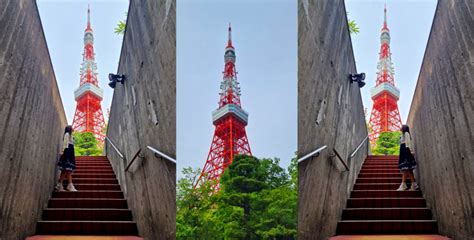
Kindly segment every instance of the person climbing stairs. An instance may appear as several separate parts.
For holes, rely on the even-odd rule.
[[[37,222],[36,231],[36,235],[111,235],[138,236],[137,224],[133,220],[132,213],[128,206],[127,202],[121,189],[113,169],[109,161],[106,156],[80,156],[75,158],[77,167],[73,177],[75,186],[78,192],[62,191],[54,191],[48,203],[47,208],[43,210],[42,216],[42,220]],[[67,181],[63,182],[66,186]],[[32,239],[41,239],[39,238],[29,238]]]

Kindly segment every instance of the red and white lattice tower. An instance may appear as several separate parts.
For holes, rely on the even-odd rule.
[[[385,6],[384,11],[384,21],[380,37],[381,47],[379,55],[379,61],[377,67],[378,71],[377,73],[376,86],[370,90],[373,102],[373,106],[369,122],[369,126],[372,130],[369,136],[372,143],[375,143],[380,133],[396,131],[400,130],[401,126],[402,125],[397,103],[401,91],[395,87],[394,78],[394,70],[392,65],[390,47],[390,32],[387,23],[387,10]]]
[[[103,97],[103,91],[98,84],[98,79],[97,66],[95,62],[95,56],[93,44],[94,40],[93,32],[90,21],[90,8],[88,8],[87,17],[87,26],[84,35],[84,47],[83,60],[80,71],[80,84],[79,88],[75,90],[74,94],[77,105],[73,121],[73,127],[75,131],[82,132],[89,132],[94,133],[96,139],[103,143],[105,137],[103,132],[105,125],[101,104]]]
[[[229,24],[228,33],[228,42],[225,51],[224,59],[225,61],[225,68],[223,74],[223,79],[220,86],[220,99],[218,109],[212,112],[213,123],[215,126],[215,131],[206,163],[196,184],[197,186],[201,181],[212,180],[217,180],[214,189],[219,191],[219,180],[225,169],[232,163],[234,156],[240,154],[251,155],[251,151],[245,130],[248,120],[248,113],[242,109],[240,99],[241,91],[237,79],[235,65],[236,56],[231,37],[231,28]]]

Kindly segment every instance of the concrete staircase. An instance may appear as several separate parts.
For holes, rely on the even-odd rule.
[[[342,219],[338,224],[336,232],[337,235],[369,234],[438,234],[437,222],[432,219],[431,211],[427,207],[421,191],[396,191],[401,182],[401,175],[398,168],[398,156],[368,156],[361,169],[346,207],[343,211],[342,215]]]
[[[133,220],[131,211],[128,208],[127,202],[119,185],[109,160],[104,156],[85,157],[76,157],[77,168],[73,175],[73,182],[78,192],[60,192],[54,191],[46,209],[44,209],[42,216],[42,220],[37,222],[36,235],[119,235],[138,236],[137,225]],[[64,181],[64,185],[66,189],[67,181]]]

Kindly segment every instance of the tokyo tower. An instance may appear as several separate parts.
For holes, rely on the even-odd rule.
[[[392,65],[390,47],[390,32],[387,23],[387,10],[385,6],[384,11],[384,21],[380,38],[381,46],[379,56],[379,61],[377,67],[378,71],[377,72],[376,86],[370,90],[373,102],[373,106],[369,122],[369,127],[373,131],[368,135],[373,145],[382,132],[387,132],[398,131],[402,125],[397,103],[401,91],[395,87],[394,78],[394,70]]]
[[[240,154],[251,155],[251,152],[245,129],[248,121],[248,113],[242,109],[240,98],[241,92],[237,78],[237,73],[235,69],[235,61],[236,59],[235,50],[232,44],[231,33],[231,28],[229,24],[228,33],[228,42],[226,47],[224,56],[225,64],[223,75],[223,79],[220,85],[220,99],[218,109],[212,112],[213,123],[215,126],[215,131],[206,163],[196,184],[196,187],[201,181],[210,180],[216,180],[217,184],[213,186],[214,190],[219,190],[219,180],[225,169],[232,163],[234,156]]]
[[[103,97],[103,90],[98,85],[97,70],[97,66],[95,62],[95,56],[93,44],[94,40],[93,32],[90,21],[90,8],[88,8],[87,17],[87,26],[84,35],[84,46],[83,61],[80,70],[80,84],[79,88],[75,90],[74,94],[77,105],[73,121],[73,127],[75,131],[82,132],[90,132],[94,134],[97,140],[103,143],[105,137],[103,131],[105,124],[101,104]]]

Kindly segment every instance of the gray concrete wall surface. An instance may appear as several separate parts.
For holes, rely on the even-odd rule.
[[[299,158],[324,145],[329,147],[318,156],[299,164],[298,239],[325,239],[335,234],[337,225],[362,163],[367,154],[368,144],[367,141],[354,158],[348,161],[349,156],[367,136],[367,131],[360,91],[357,83],[349,83],[349,74],[356,73],[356,69],[348,26],[345,8],[343,0],[329,0],[311,1],[299,0],[298,5],[298,135],[298,154]],[[346,171],[334,153],[334,149],[339,153],[343,160],[348,162],[349,171]]]
[[[107,136],[123,154],[125,159],[121,159],[113,148],[108,144],[106,154],[111,161],[139,229],[139,234],[147,239],[175,239],[176,196],[176,165],[168,161],[154,156],[147,146],[155,148],[171,157],[176,159],[176,35],[175,31],[176,19],[176,2],[172,0],[152,0],[144,1],[132,0],[129,7],[127,23],[119,64],[118,73],[126,75],[126,79],[123,85],[119,83],[115,88],[110,113],[110,119],[108,125]],[[127,172],[123,171],[139,149],[141,149],[140,155]]]
[[[0,239],[22,239],[35,233],[36,223],[40,218],[43,209],[46,205],[53,188],[55,176],[55,164],[66,122],[66,118],[56,81],[35,0],[1,0],[0,5],[0,175]]]
[[[454,239],[472,239],[474,235],[474,91],[474,1],[468,0],[440,0],[438,4],[409,114],[408,121],[413,136],[416,156],[418,162],[417,175],[425,197],[438,223],[440,232]]]

